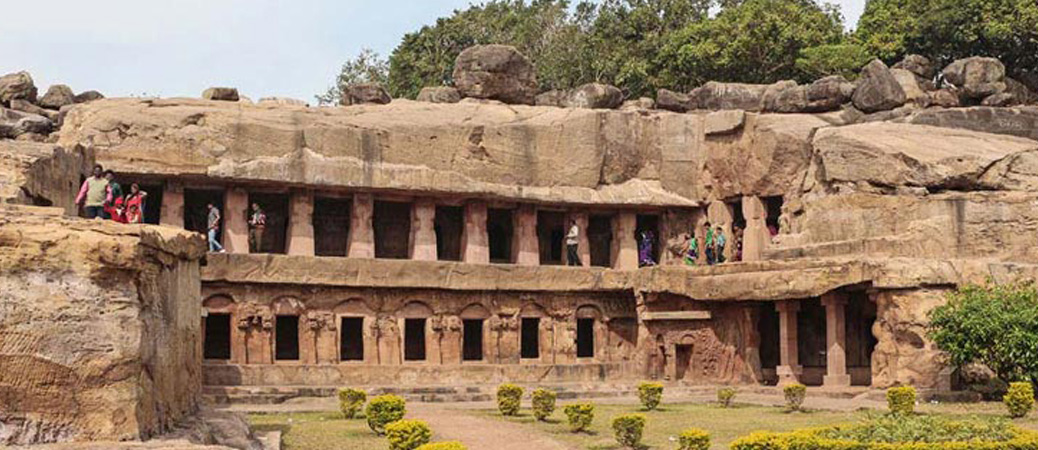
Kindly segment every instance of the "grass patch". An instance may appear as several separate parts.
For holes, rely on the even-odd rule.
[[[377,436],[368,426],[364,417],[345,420],[340,412],[322,412],[318,413],[255,414],[248,415],[249,424],[257,431],[265,431],[278,430],[282,432],[282,449],[287,450],[308,450],[325,449],[354,450],[389,449],[388,442],[384,437]]]

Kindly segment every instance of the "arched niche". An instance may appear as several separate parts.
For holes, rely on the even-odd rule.
[[[349,316],[375,316],[374,312],[361,298],[351,298],[341,302],[334,307],[332,311],[334,315]]]
[[[600,320],[604,317],[601,311],[597,306],[591,305],[583,305],[578,308],[575,312],[575,317],[579,319],[591,319]]]
[[[210,312],[230,312],[234,310],[236,305],[233,298],[231,296],[224,294],[214,294],[205,299],[202,304],[203,308]]]
[[[460,316],[463,319],[486,319],[490,317],[490,313],[483,305],[476,303],[467,306],[461,311]]]
[[[305,308],[301,301],[293,297],[286,296],[279,298],[272,303],[271,307],[274,315],[301,315]]]
[[[411,301],[406,304],[397,311],[397,317],[405,319],[415,319],[428,318],[433,316],[433,309],[423,302],[419,301]]]
[[[547,312],[543,307],[536,303],[528,303],[522,307],[519,313],[519,317],[524,318],[544,318],[548,316]]]

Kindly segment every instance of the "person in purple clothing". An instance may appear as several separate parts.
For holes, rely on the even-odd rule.
[[[652,255],[653,247],[654,234],[648,230],[641,233],[638,245],[639,249],[639,267],[650,266],[657,265]]]

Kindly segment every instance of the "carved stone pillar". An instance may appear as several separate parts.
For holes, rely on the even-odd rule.
[[[471,264],[489,264],[489,250],[487,228],[487,206],[485,202],[474,201],[465,205],[464,214],[465,214],[464,229],[462,239],[462,248],[463,262]]]
[[[776,369],[779,380],[779,385],[797,383],[802,372],[802,368],[799,364],[798,353],[797,314],[801,305],[795,299],[776,302],[775,307],[779,314],[780,364]]]
[[[759,261],[765,248],[770,240],[770,235],[767,229],[766,222],[766,208],[758,197],[752,196],[744,196],[742,202],[742,210],[743,214],[746,219],[746,228],[743,234],[743,248],[742,255],[743,261]]]
[[[637,242],[635,236],[637,218],[636,214],[629,212],[622,212],[613,217],[613,222],[612,249],[611,254],[613,259],[612,268],[619,270],[632,270],[638,268],[638,253]]]
[[[170,181],[165,184],[162,196],[162,201],[160,213],[160,224],[180,228],[185,227],[184,218],[184,197],[183,186],[177,182]]]
[[[375,254],[373,222],[373,214],[374,202],[373,195],[369,194],[359,193],[353,197],[350,222],[347,256],[351,258],[374,258]]]
[[[539,242],[537,234],[537,212],[535,207],[531,205],[522,205],[516,210],[514,222],[514,242],[513,249],[516,255],[513,259],[517,265],[535,266],[539,264],[540,257],[539,252]]]
[[[224,210],[220,212],[223,216],[223,244],[227,252],[245,254],[249,253],[248,232],[248,212],[249,208],[248,199],[248,192],[241,188],[234,187],[225,190]]]
[[[290,200],[287,246],[287,255],[315,256],[313,218],[314,200],[312,191],[298,191],[292,193]]]
[[[413,205],[411,229],[411,244],[410,255],[412,260],[433,261],[437,260],[437,240],[434,225],[436,209],[435,204],[430,200],[426,199],[422,199],[415,202]]]
[[[846,320],[845,309],[847,302],[847,297],[845,293],[835,291],[824,294],[821,298],[822,303],[826,308],[827,372],[823,379],[823,385],[827,387],[846,387],[851,385],[851,379],[847,371],[846,354]]]

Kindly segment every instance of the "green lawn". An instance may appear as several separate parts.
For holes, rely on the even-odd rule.
[[[256,414],[250,414],[247,419],[254,430],[261,431],[281,430],[282,434],[282,449],[287,450],[316,450],[321,449],[352,450],[389,449],[387,440],[374,434],[363,419],[344,420],[340,412],[322,412],[318,413]]]

